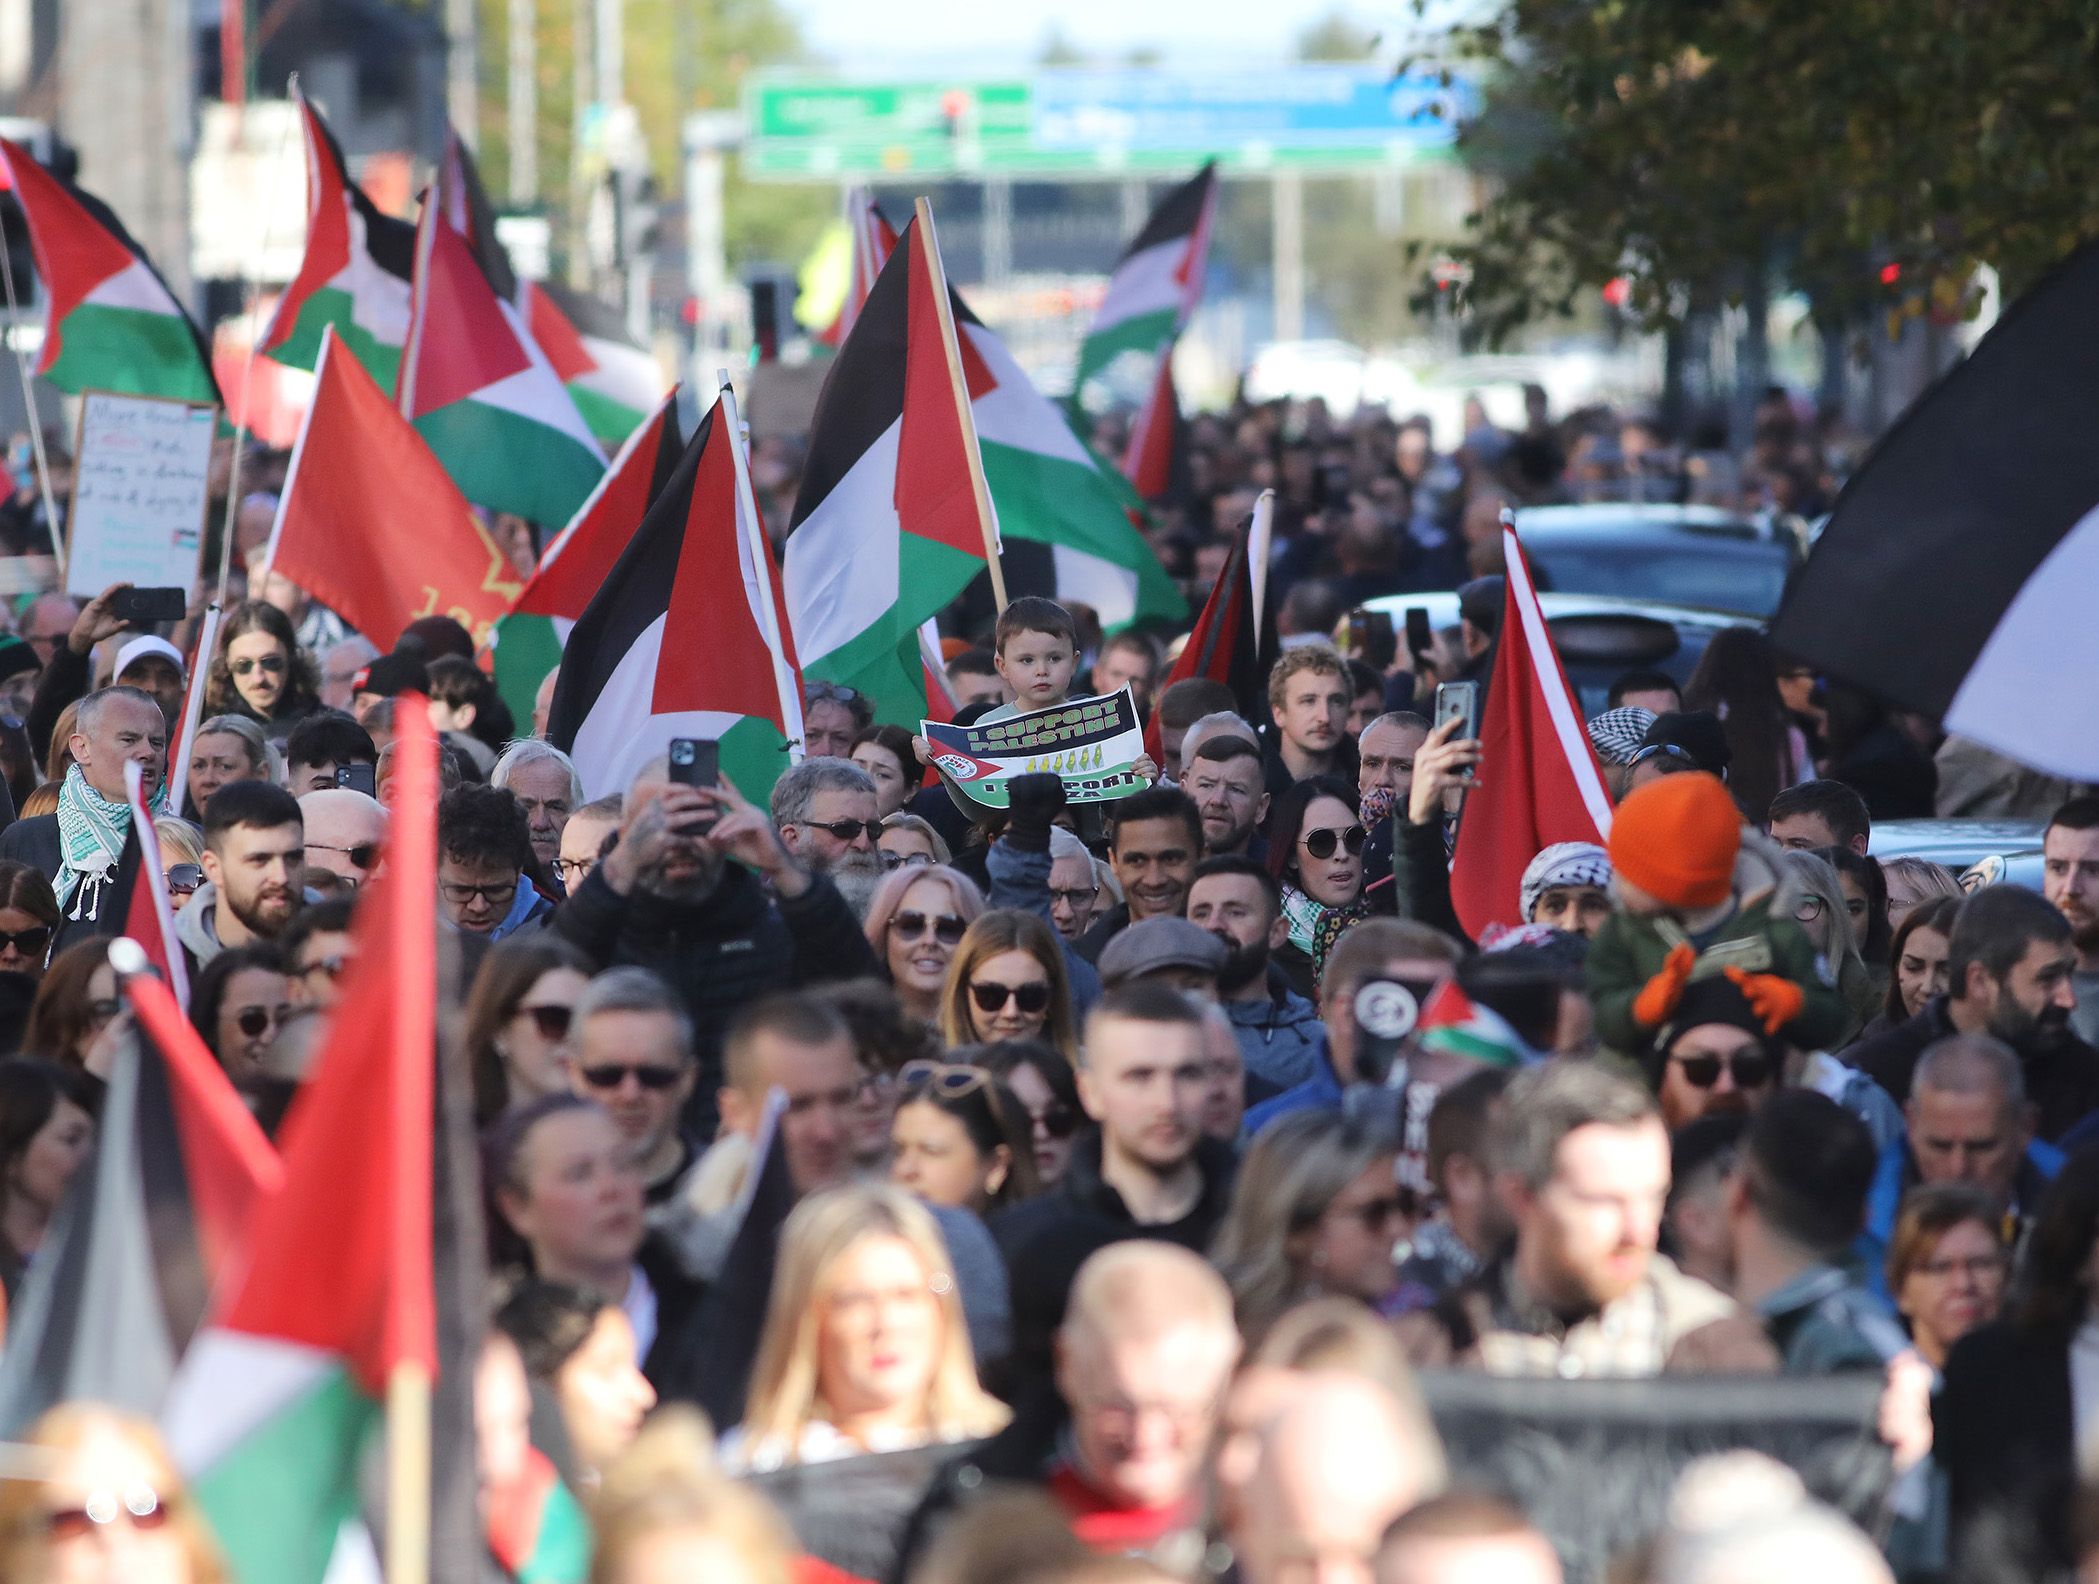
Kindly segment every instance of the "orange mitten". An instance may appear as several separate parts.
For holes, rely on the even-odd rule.
[[[1767,1034],[1773,1035],[1800,1015],[1806,1001],[1802,987],[1787,978],[1769,974],[1753,974],[1739,968],[1730,967],[1724,970],[1725,975],[1742,993],[1752,1011],[1762,1022]]]
[[[1668,953],[1661,971],[1648,981],[1632,1003],[1631,1014],[1636,1023],[1647,1028],[1658,1028],[1675,1009],[1696,960],[1696,954],[1688,944],[1678,944]]]

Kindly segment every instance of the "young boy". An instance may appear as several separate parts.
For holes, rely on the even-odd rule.
[[[1638,1055],[1670,1017],[1690,980],[1721,974],[1734,981],[1766,1028],[1803,1050],[1820,1050],[1843,1035],[1848,1012],[1805,933],[1795,921],[1770,912],[1781,874],[1756,849],[1744,856],[1741,814],[1720,779],[1703,772],[1681,772],[1650,783],[1630,793],[1614,814],[1609,844],[1616,909],[1591,942],[1587,968],[1598,1038],[1623,1055]]]

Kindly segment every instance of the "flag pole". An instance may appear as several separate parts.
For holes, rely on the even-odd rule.
[[[1272,547],[1275,492],[1265,488],[1258,496],[1253,510],[1246,543],[1252,607],[1250,615],[1257,650],[1264,637],[1261,630],[1264,613]]]
[[[773,563],[751,481],[740,410],[726,369],[717,371],[720,407],[728,432],[738,505],[739,530],[745,539],[753,566],[762,585],[757,610],[762,634],[770,651],[788,737],[790,763],[799,763],[802,756],[801,686],[799,674],[789,661],[772,583],[767,573]],[[785,722],[791,701],[795,720]]]
[[[1000,539],[996,516],[985,475],[961,358],[948,284],[940,254],[930,201],[922,196],[916,200],[915,213],[934,277],[934,295],[942,342],[964,442],[965,458],[970,476],[996,608],[1002,613],[1009,603],[1001,566]]]
[[[422,1362],[403,1359],[388,1372],[386,1397],[388,1498],[386,1526],[386,1584],[427,1584],[429,1570],[431,1502],[431,1376]]]
[[[4,288],[9,318],[5,337],[14,358],[20,381],[35,470],[46,513],[47,531],[51,537],[61,588],[66,580],[67,558],[64,537],[60,531],[41,424],[36,405],[28,363],[17,336],[19,307],[8,249],[0,246],[0,283]]]

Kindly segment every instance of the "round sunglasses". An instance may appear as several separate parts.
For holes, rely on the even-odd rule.
[[[1320,828],[1303,833],[1300,839],[1307,852],[1314,858],[1322,861],[1332,858],[1338,849],[1344,849],[1351,856],[1359,855],[1364,847],[1367,833],[1364,827],[1358,824],[1341,829]]]
[[[979,1067],[943,1063],[921,1059],[906,1063],[898,1072],[898,1079],[908,1099],[914,1093],[930,1092],[946,1098],[959,1098],[975,1091],[991,1081],[991,1073]]]
[[[554,1004],[535,1004],[516,1007],[513,1017],[529,1016],[533,1021],[537,1032],[541,1038],[549,1042],[558,1042],[566,1037],[572,1025],[572,1007]]]
[[[959,944],[967,930],[967,921],[958,915],[946,914],[931,916],[913,910],[898,912],[891,917],[890,930],[907,940],[919,940],[930,931],[939,943],[951,946]]]

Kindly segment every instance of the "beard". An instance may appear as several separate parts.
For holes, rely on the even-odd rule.
[[[875,892],[887,874],[877,852],[848,851],[837,859],[824,871],[838,889],[857,919],[864,921]]]
[[[666,873],[663,860],[639,877],[637,888],[651,896],[674,903],[689,904],[703,901],[712,894],[720,880],[725,859],[695,843],[671,847],[666,856],[695,866],[676,874]]]
[[[227,905],[237,921],[257,936],[273,939],[283,931],[290,918],[297,899],[297,892],[289,887],[268,887],[246,897],[237,897],[229,892],[226,897]]]
[[[1265,977],[1269,962],[1270,953],[1265,939],[1245,947],[1221,935],[1227,947],[1225,960],[1219,971],[1219,990],[1228,995],[1243,989],[1257,980]]]

